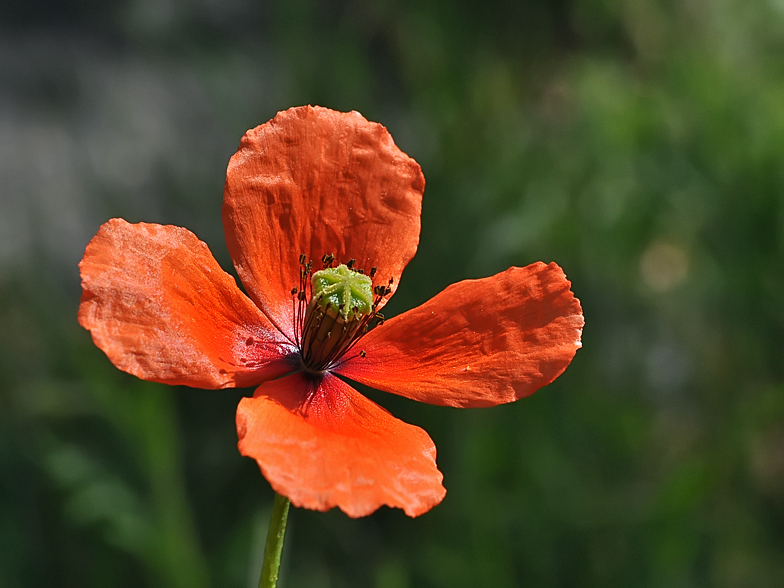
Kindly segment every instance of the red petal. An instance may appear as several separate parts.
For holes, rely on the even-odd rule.
[[[418,243],[424,178],[417,163],[399,150],[384,126],[366,121],[358,112],[342,113],[323,108],[306,106],[281,112],[271,121],[247,132],[228,166],[223,209],[224,226],[229,250],[238,273],[249,294],[279,328],[292,336],[291,289],[299,285],[299,256],[304,253],[319,270],[322,255],[333,253],[340,264],[356,258],[356,267],[368,271],[374,266],[379,267],[374,283],[386,285],[391,277],[394,289],[405,266],[415,253]]]
[[[80,265],[83,292],[79,313],[79,323],[91,332],[94,342],[118,368],[146,380],[205,388],[255,385],[293,370],[285,357],[291,346],[255,306],[238,288],[233,278],[222,270],[205,244],[189,231],[180,227],[145,224],[132,225],[121,219],[113,219],[103,225],[88,245]]]
[[[357,345],[356,352],[366,350],[366,358],[355,355],[336,370],[341,374],[373,387],[428,403],[461,407],[489,406],[512,401],[531,394],[552,381],[565,370],[579,347],[584,321],[580,304],[569,289],[571,285],[558,265],[538,262],[523,268],[513,268],[489,278],[465,281],[452,285],[423,305],[391,319],[365,336]]]
[[[436,448],[426,432],[419,428],[402,422],[334,376],[326,374],[319,379],[299,373],[263,384],[252,398],[243,398],[238,407],[237,422],[240,453],[255,459],[275,491],[288,497],[295,506],[324,511],[337,506],[352,518],[370,514],[384,504],[401,508],[410,516],[422,514],[440,502],[446,493],[441,483],[443,477],[435,465]]]

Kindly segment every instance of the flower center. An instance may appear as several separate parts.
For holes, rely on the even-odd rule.
[[[373,287],[373,278],[376,272],[375,266],[367,276],[363,270],[353,270],[355,260],[333,267],[334,255],[325,255],[322,259],[324,269],[313,272],[312,261],[306,261],[305,255],[300,255],[300,288],[292,289],[295,307],[295,337],[305,371],[319,373],[327,370],[346,355],[363,335],[383,321],[383,316],[377,310],[382,300],[391,293],[392,279],[387,286],[379,285]],[[361,351],[356,355],[364,357],[365,352]]]

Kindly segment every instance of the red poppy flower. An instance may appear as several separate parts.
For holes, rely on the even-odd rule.
[[[479,407],[514,401],[553,381],[567,367],[579,345],[584,318],[562,270],[554,263],[512,268],[493,277],[456,283],[423,305],[385,321],[379,311],[393,293],[418,244],[424,179],[418,164],[396,147],[386,129],[355,112],[341,113],[322,108],[293,108],[245,134],[228,167],[222,216],[230,255],[248,296],[217,263],[206,245],[185,228],[110,220],[89,243],[80,266],[84,289],[78,319],[116,367],[146,380],[211,389],[258,385],[253,397],[241,400],[237,414],[240,453],[255,459],[273,488],[299,506],[323,511],[337,505],[352,518],[369,514],[385,503],[415,517],[437,504],[445,495],[432,441],[422,429],[402,422],[352,388],[340,376],[419,401],[458,407]]]

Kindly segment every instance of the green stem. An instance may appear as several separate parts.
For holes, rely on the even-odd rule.
[[[263,565],[258,588],[276,588],[284,539],[290,503],[290,499],[276,493],[271,514],[264,555]]]

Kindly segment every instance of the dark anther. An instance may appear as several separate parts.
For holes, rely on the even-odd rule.
[[[293,289],[292,287],[291,293],[292,295],[296,295],[298,292],[298,290],[295,286]]]
[[[306,295],[304,291],[300,291],[297,296],[299,301],[304,301],[306,297]]]
[[[361,350],[359,355],[361,356],[359,357],[365,358],[366,356],[367,355],[365,350]]]
[[[353,259],[350,259],[346,265],[347,265],[348,269],[353,269],[353,267],[356,262],[356,260],[352,258]]]
[[[377,271],[377,267],[375,266],[374,265],[371,269],[369,274],[372,279],[375,275]]]
[[[378,285],[374,287],[374,293],[379,296],[383,296],[385,291],[385,287],[380,285]]]
[[[385,318],[385,317],[382,313],[378,312],[375,315],[375,317],[383,321]]]
[[[302,253],[299,258],[299,261],[301,265],[305,265],[307,258],[305,254],[303,253]]]
[[[395,278],[391,277],[389,279],[389,285],[392,285],[394,283],[394,279]]]
[[[385,287],[384,294],[385,296],[389,295],[392,291],[392,289],[388,287],[386,289]]]
[[[322,257],[322,261],[324,268],[330,267],[332,263],[334,260],[334,255],[329,254],[326,254]]]

